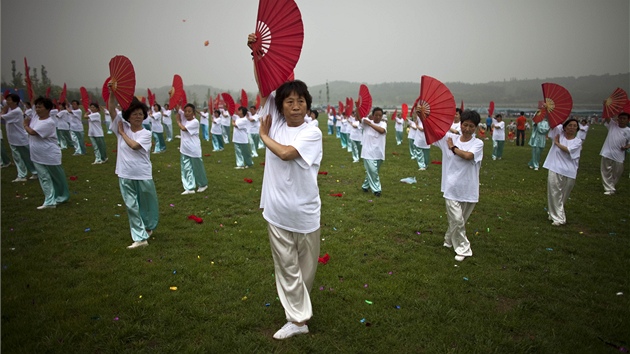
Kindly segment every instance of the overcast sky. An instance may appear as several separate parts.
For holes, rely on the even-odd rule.
[[[304,46],[294,75],[311,86],[337,80],[373,83],[408,81],[420,82],[420,75],[429,75],[445,82],[479,83],[513,78],[524,79],[625,73],[630,70],[630,0],[296,0],[304,22]],[[51,80],[58,85],[100,87],[108,75],[108,62],[113,56],[121,54],[130,58],[135,68],[138,88],[169,86],[175,73],[181,75],[185,84],[207,84],[218,88],[255,91],[250,50],[246,46],[247,35],[255,29],[258,0],[54,0],[1,0],[1,38],[2,78],[11,81],[11,60],[16,60],[20,71],[24,71],[23,58],[27,57],[30,67],[45,65]]]

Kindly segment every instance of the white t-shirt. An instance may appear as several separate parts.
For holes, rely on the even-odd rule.
[[[363,118],[362,121],[363,128],[361,158],[371,160],[385,160],[385,151],[387,127],[387,123],[382,120],[376,125],[385,129],[385,133],[382,134],[378,132],[373,128],[365,123],[363,122],[369,118]]]
[[[327,124],[330,126],[333,126],[334,124],[334,115],[330,114],[328,116],[328,120]]]
[[[115,173],[121,178],[136,180],[148,180],[152,179],[152,165],[150,160],[151,142],[151,132],[144,128],[134,133],[132,131],[129,123],[123,119],[119,114],[112,122],[110,129],[114,132],[118,140],[116,166]],[[118,123],[120,120],[123,124],[123,128],[126,135],[131,139],[139,143],[143,147],[138,150],[132,150],[120,135],[118,131]]]
[[[38,116],[35,114],[30,123],[30,128],[36,131],[40,135],[29,135],[30,157],[32,161],[42,165],[53,165],[51,166],[61,165],[62,157],[61,149],[58,144],[55,121],[51,118],[40,120]]]
[[[300,156],[292,160],[286,161],[282,160],[267,148],[260,206],[263,210],[263,216],[270,224],[288,231],[300,233],[308,233],[313,232],[320,228],[321,203],[317,181],[317,176],[323,153],[321,130],[310,125],[303,124],[298,127],[288,127],[284,118],[277,110],[274,97],[274,92],[268,98],[262,112],[261,116],[266,117],[270,113],[272,121],[269,136],[279,144],[292,146],[299,152]]]
[[[152,116],[149,116],[151,124],[151,131],[155,133],[163,133],[162,118],[162,114],[159,112],[154,112],[153,111]]]
[[[400,132],[402,132],[404,129],[404,122],[405,120],[399,117],[396,117],[395,120],[395,131]]]
[[[221,125],[222,118],[220,117],[214,117],[214,115],[213,114],[211,129],[211,134],[216,135],[222,135],[222,123]]]
[[[504,121],[498,122],[499,121],[493,119],[494,128],[493,133],[492,139],[496,141],[505,141],[505,123]]]
[[[462,136],[448,132],[443,138],[432,144],[442,149],[442,177],[441,190],[444,194],[445,199],[462,202],[477,203],[479,198],[479,174],[482,158],[483,160],[483,141],[473,137],[472,139],[466,142],[461,141]],[[452,139],[453,143],[460,150],[473,153],[474,157],[473,160],[466,160],[456,155],[449,149],[447,141],[449,137]]]
[[[221,110],[221,125],[224,126],[231,126],[231,118],[228,111],[226,110]]]
[[[362,124],[356,118],[352,117],[353,118],[350,118],[351,129],[350,134],[350,139],[353,141],[357,141],[361,142],[362,138]]]
[[[450,128],[455,130],[459,132],[461,135],[461,122],[457,122],[456,124],[455,122],[453,123],[452,124]]]
[[[28,135],[25,130],[23,124],[24,120],[24,116],[23,112],[19,106],[14,109],[10,110],[6,113],[2,115],[2,119],[5,121],[6,125],[7,136],[9,144],[15,146],[29,146],[29,140]]]
[[[201,119],[200,117],[199,122],[202,125],[209,125],[209,121],[208,116],[209,118],[209,113],[207,112],[200,112],[199,111]]]
[[[234,127],[233,132],[233,142],[240,144],[245,144],[249,143],[248,136],[248,131],[250,124],[249,120],[245,117],[240,117],[235,115]]]
[[[182,130],[181,131],[180,153],[187,156],[194,158],[200,158],[202,153],[200,140],[199,136],[200,128],[200,122],[195,118],[188,120],[182,116],[181,119],[182,124],[186,127],[186,131]]]
[[[108,109],[105,109],[104,112],[104,119],[107,126],[111,125],[111,117],[110,113]]]
[[[552,146],[542,167],[561,175],[575,179],[577,174],[582,145],[583,141],[576,137],[570,140],[567,140],[564,134],[562,125],[558,125],[550,131],[548,135],[552,140]],[[558,133],[560,136],[559,143],[567,147],[570,153],[566,153],[558,148],[553,141]]]
[[[90,113],[88,117],[88,136],[91,137],[102,137],[104,136],[102,127],[101,116],[99,112],[94,112],[96,113]]]
[[[628,145],[630,142],[630,127],[620,128],[616,120],[611,119],[609,123],[603,124],[608,128],[608,133],[603,145],[600,155],[602,156],[618,162],[623,163],[625,158],[625,150],[620,149],[624,146]]]
[[[70,130],[70,121],[72,114],[70,113],[66,110],[63,110],[58,112],[56,116],[59,122],[58,122],[57,126],[59,130]]]
[[[72,115],[68,116],[70,117],[70,130],[78,132],[83,132],[84,130],[82,119],[82,111],[79,109],[75,110],[72,110]]]
[[[421,120],[417,118],[416,125],[418,129],[414,141],[414,145],[420,148],[424,149],[428,149],[431,147],[427,144],[425,132],[419,129],[423,129],[423,124]],[[428,161],[424,161],[427,162],[428,164]]]
[[[172,120],[171,115],[172,111],[170,110],[162,109],[162,120],[163,124],[170,125],[168,126],[172,125]]]
[[[407,122],[409,128],[408,135],[408,139],[415,139],[418,131],[416,122],[412,119],[408,119]]]
[[[249,125],[248,132],[250,134],[259,134],[260,124],[260,116],[256,113],[252,115],[249,112],[248,115],[252,120],[253,121],[249,121]]]

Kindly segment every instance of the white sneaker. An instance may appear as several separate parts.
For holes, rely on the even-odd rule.
[[[538,171],[540,169],[538,168],[534,168],[535,171]]]
[[[25,182],[28,180],[24,177],[21,178],[19,177],[11,181],[14,182]]]
[[[238,166],[234,167],[234,169],[245,169],[245,167],[241,166]]]
[[[420,168],[419,171],[424,171],[427,169],[425,168]]]
[[[30,176],[29,179],[32,180],[37,180],[38,178],[38,174],[34,174]]]
[[[555,221],[550,225],[555,226],[560,226],[566,224],[563,222]]]
[[[305,323],[303,326],[298,326],[291,322],[287,322],[284,326],[273,335],[274,339],[282,340],[300,334],[304,334],[309,333],[308,327]]]
[[[100,164],[103,163],[99,160],[95,160],[92,164],[93,165]]]
[[[446,242],[444,242],[443,245],[443,247],[452,248],[452,245]]]
[[[206,185],[207,186],[199,187],[196,192],[198,193],[205,192],[203,191],[207,190],[208,186]]]
[[[193,190],[185,190],[185,191],[180,194],[182,195],[195,194],[195,191]]]
[[[130,246],[127,246],[127,249],[132,249],[141,247],[148,246],[148,241],[144,240],[142,241],[137,242],[133,242]]]
[[[461,262],[467,257],[460,255],[456,255],[454,259],[459,262]]]
[[[615,193],[615,191],[607,191],[603,193],[606,195],[614,195]]]
[[[42,206],[38,206],[37,209],[39,210],[52,208],[56,208],[56,205],[40,205]]]

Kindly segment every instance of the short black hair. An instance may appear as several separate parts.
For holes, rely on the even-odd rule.
[[[157,103],[154,103],[154,106],[157,106],[158,111],[161,111],[162,107]]]
[[[379,112],[384,113],[383,109],[379,107],[375,107],[372,111],[372,115],[374,115],[377,111],[381,111]]]
[[[461,114],[461,117],[460,122],[463,124],[466,120],[470,120],[476,127],[479,124],[481,119],[479,114],[477,111],[465,109]]]
[[[318,115],[318,111],[316,110],[312,110],[311,113],[315,115],[315,119],[317,119],[319,114]]]
[[[53,108],[53,104],[52,99],[41,96],[39,96],[34,102],[35,106],[36,105],[40,104],[44,106],[44,108],[48,110],[49,111]]]
[[[495,120],[497,118],[502,118],[502,115],[500,114],[496,114],[495,116]]]
[[[122,114],[124,119],[129,122],[129,118],[131,114],[131,113],[138,109],[141,109],[143,113],[145,120],[148,116],[148,109],[147,105],[138,100],[136,97],[134,97],[128,108],[124,110]]]
[[[14,93],[10,93],[6,98],[11,98],[12,101],[16,103],[16,104],[20,102],[20,96]]]
[[[624,112],[622,112],[618,114],[618,118],[622,116],[626,116],[625,117],[630,119],[630,113],[628,112],[622,111]]]
[[[76,103],[78,105],[81,103],[79,101],[75,99],[76,100],[72,100],[71,103]]]
[[[576,118],[572,117],[568,118],[563,124],[562,123],[563,129],[567,127],[570,122],[574,122],[579,126],[578,120]]]
[[[91,106],[93,105],[94,106],[98,109],[100,109],[100,107],[98,103],[96,102],[91,102],[90,105]]]
[[[525,114],[522,110],[520,113],[521,117],[522,116]]]
[[[241,106],[237,109],[244,115],[242,116],[246,116],[248,112],[247,108],[245,106]]]
[[[307,105],[307,109],[310,110],[312,101],[312,97],[309,92],[307,85],[303,81],[299,80],[295,80],[291,81],[288,81],[281,85],[276,91],[275,102],[277,110],[283,115],[283,101],[289,96],[293,93],[297,94],[299,97],[303,97],[306,101]]]
[[[462,111],[460,108],[459,108],[456,108],[456,113],[460,113],[461,115]]]
[[[194,113],[196,110],[195,105],[191,103],[187,103],[184,107],[184,109],[187,107],[191,107]]]

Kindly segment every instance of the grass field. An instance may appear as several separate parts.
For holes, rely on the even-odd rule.
[[[160,206],[160,223],[145,249],[126,250],[131,241],[127,217],[114,172],[115,153],[105,165],[91,165],[93,154],[77,157],[65,149],[62,162],[67,176],[78,177],[70,182],[71,200],[55,209],[35,210],[44,201],[39,182],[11,183],[17,174],[14,166],[2,170],[1,252],[2,282],[1,348],[3,353],[103,353],[116,352],[199,353],[249,352],[310,353],[613,353],[630,346],[630,186],[627,166],[615,196],[604,196],[599,173],[599,152],[607,131],[601,126],[592,126],[584,145],[576,185],[567,207],[567,226],[552,227],[546,217],[546,170],[534,171],[526,167],[532,150],[506,142],[503,161],[491,161],[491,141],[485,141],[479,201],[467,225],[474,255],[460,263],[453,261],[454,252],[441,246],[447,226],[444,203],[440,190],[440,164],[421,172],[410,158],[406,140],[396,147],[392,123],[388,131],[386,157],[381,170],[383,194],[379,199],[360,190],[365,173],[362,164],[353,164],[350,154],[341,149],[339,140],[326,134],[323,118],[324,154],[319,181],[322,201],[321,252],[330,254],[329,264],[319,266],[312,294],[314,316],[309,323],[311,334],[275,342],[271,335],[286,322],[277,296],[265,222],[258,207],[264,162],[263,150],[251,170],[236,170],[233,144],[214,154],[210,143],[203,141],[204,160],[211,187],[202,194],[181,196],[178,139],[168,144],[166,153],[151,156]],[[114,135],[106,135],[109,152],[115,149]],[[402,184],[399,179],[416,176],[417,184]],[[191,213],[205,219],[200,225],[187,218]],[[440,160],[440,152],[432,147],[431,159]],[[329,195],[343,192],[343,198]]]

